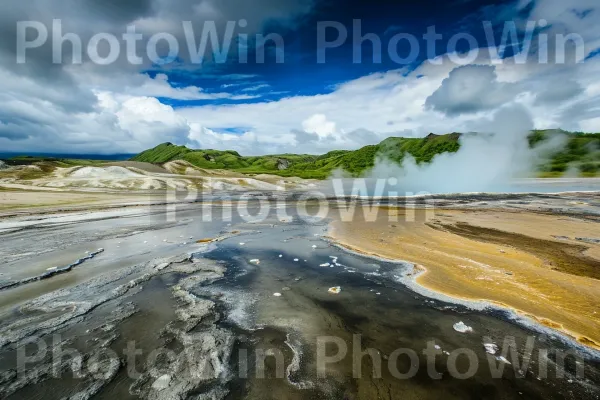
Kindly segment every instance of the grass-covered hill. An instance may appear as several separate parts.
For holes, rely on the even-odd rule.
[[[534,130],[529,137],[529,143],[532,148],[541,143],[550,139],[552,135],[564,135],[568,138],[566,144],[562,150],[551,155],[550,159],[540,166],[540,172],[542,176],[560,176],[567,172],[578,172],[584,176],[597,176],[600,172],[600,133],[590,133],[542,130]]]
[[[453,133],[444,135],[431,134],[424,138],[411,138],[391,137],[376,145],[367,146],[353,151],[337,150],[321,155],[293,154],[284,154],[260,156],[243,156],[234,151],[198,150],[166,143],[145,151],[133,157],[132,161],[146,162],[158,165],[177,160],[184,160],[199,168],[206,169],[223,169],[248,174],[259,174],[264,173],[305,178],[326,179],[334,170],[341,169],[357,177],[373,166],[378,156],[400,163],[408,153],[419,163],[429,163],[436,155],[446,152],[455,152],[459,150],[461,133]],[[529,136],[529,146],[535,147],[550,139],[554,135],[561,135],[567,138],[566,145],[559,151],[549,155],[539,167],[539,177],[557,177],[566,174],[570,176],[578,174],[584,176],[600,176],[600,134],[543,130],[535,130]],[[0,171],[0,176],[17,174],[20,179],[34,179],[47,175],[57,168],[63,168],[77,166],[101,166],[111,162],[104,160],[99,160],[34,156],[18,156],[4,159],[7,166],[19,166],[34,165],[39,168],[4,171]]]
[[[140,153],[131,160],[161,164],[175,160],[184,160],[200,168],[209,169],[226,169],[249,174],[269,173],[284,176],[296,176],[304,178],[326,179],[335,169],[342,169],[357,176],[374,165],[377,156],[381,155],[400,163],[406,154],[410,154],[419,162],[429,162],[437,154],[444,152],[456,152],[459,148],[459,133],[444,135],[430,135],[425,138],[403,138],[391,137],[376,145],[367,146],[354,151],[335,150],[323,155],[287,154],[260,156],[242,156],[234,151],[200,150],[193,150],[183,146],[177,146],[170,143],[165,143]]]
[[[166,143],[145,151],[132,158],[132,161],[148,162],[160,164],[175,160],[185,160],[200,168],[209,169],[225,169],[250,174],[268,173],[284,176],[296,176],[304,178],[326,179],[334,170],[342,169],[353,175],[358,176],[373,166],[377,157],[384,157],[400,164],[408,153],[419,163],[428,163],[438,154],[458,151],[460,147],[460,132],[441,135],[431,134],[424,138],[411,138],[391,137],[376,145],[366,146],[355,151],[336,150],[323,155],[289,154],[258,156],[243,156],[234,151],[198,150]],[[538,130],[530,132],[529,141],[531,147],[535,146],[547,140],[553,135],[559,134],[567,136],[567,144],[562,151],[550,155],[540,167],[540,175],[545,176],[559,176],[568,171],[578,171],[585,176],[593,176],[600,172],[600,134],[589,134],[560,131]]]

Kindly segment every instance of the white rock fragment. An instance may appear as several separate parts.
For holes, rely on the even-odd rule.
[[[240,246],[244,246],[246,244],[244,242],[240,242],[239,244]]]
[[[280,258],[282,258],[284,256],[280,254],[279,257]]]
[[[165,389],[169,387],[171,380],[171,376],[166,374],[161,376],[152,384],[152,388],[158,391],[164,390]]]
[[[257,265],[260,264],[260,260],[258,259],[251,259],[249,262]]]
[[[328,292],[331,294],[339,294],[341,291],[341,287],[337,286],[338,287],[332,287],[328,289]]]
[[[317,245],[312,245],[312,248],[315,249],[317,248]]]
[[[283,294],[277,292],[272,295],[275,297],[281,297],[282,295]]]
[[[297,262],[300,260],[297,258],[296,258],[292,261]]]
[[[319,267],[328,267],[331,265],[328,263],[324,263],[319,265],[321,266]]]
[[[472,327],[468,326],[461,321],[453,325],[454,330],[458,332],[463,333],[471,332],[473,331]]]
[[[437,350],[441,350],[441,347],[438,345],[434,345],[434,348]]]
[[[495,355],[498,350],[498,346],[496,344],[490,343],[484,343],[483,345],[487,353],[492,354],[490,355]]]
[[[496,358],[497,360],[505,363],[511,365],[511,364],[505,357],[501,356],[497,356]]]

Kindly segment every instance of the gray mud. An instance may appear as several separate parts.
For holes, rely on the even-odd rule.
[[[31,276],[65,260],[75,260],[90,249],[106,249],[68,272],[0,291],[0,397],[12,399],[34,398],[61,399],[238,399],[368,399],[556,398],[593,399],[600,395],[600,362],[589,354],[581,353],[586,375],[577,377],[578,363],[569,357],[560,377],[554,375],[558,365],[551,352],[573,350],[551,331],[541,332],[517,323],[500,311],[454,304],[414,291],[396,278],[410,273],[409,266],[351,254],[321,239],[327,230],[326,222],[269,219],[260,223],[236,218],[229,222],[204,222],[202,208],[191,205],[179,212],[176,222],[167,223],[161,213],[126,213],[106,219],[99,216],[61,223],[42,220],[26,229],[12,228],[2,233],[0,272],[11,278]],[[535,342],[530,365],[523,370],[490,357],[482,343],[489,338],[502,349],[505,338],[514,337],[516,357],[523,359],[528,338]],[[317,342],[324,337],[337,337],[349,346],[349,355],[328,365],[323,374],[317,374]],[[413,349],[421,367],[411,379],[397,379],[387,368],[396,348]],[[480,367],[470,379],[454,379],[449,364],[450,354],[462,348],[472,351]],[[363,373],[355,377],[356,363],[351,355],[358,334],[358,352],[371,348],[381,357],[382,376],[372,374],[376,363],[367,355],[357,361]],[[423,351],[430,341],[440,347],[434,365],[440,377],[430,376]],[[579,209],[560,199],[547,199],[548,206],[574,213]],[[540,379],[540,359],[548,349],[549,378]],[[487,366],[491,360],[504,368],[501,379],[493,378]],[[474,330],[467,334],[456,332],[452,326],[461,320]],[[411,359],[396,358],[398,371],[406,372],[411,366]],[[512,208],[512,202],[525,199],[485,199]],[[124,350],[133,344],[141,353],[133,357]],[[456,360],[460,371],[469,367],[461,357]],[[328,294],[329,287],[341,286],[340,294]],[[462,205],[485,201],[477,196]],[[24,367],[17,362],[25,356],[27,361]]]

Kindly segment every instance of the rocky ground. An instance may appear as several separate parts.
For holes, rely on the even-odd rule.
[[[15,166],[3,169],[0,173],[0,186],[9,189],[28,189],[32,190],[51,189],[90,191],[132,192],[149,193],[168,190],[209,190],[230,191],[302,189],[313,183],[297,178],[284,178],[272,175],[245,175],[231,171],[199,169],[184,161],[174,161],[161,166],[138,162],[126,162],[103,164],[92,166],[58,167],[45,171],[38,165]]]
[[[387,361],[397,346],[417,349],[422,364],[421,350],[427,340],[436,342],[445,361],[454,349],[472,348],[481,363],[488,363],[484,337],[490,336],[500,348],[506,334],[522,341],[533,335],[542,348],[559,349],[576,347],[555,333],[575,325],[582,346],[593,346],[598,283],[588,262],[598,256],[597,234],[598,200],[595,194],[545,195],[460,195],[414,198],[407,204],[378,199],[356,209],[358,214],[377,208],[386,221],[351,221],[351,233],[337,239],[364,253],[376,253],[377,258],[356,257],[324,240],[330,221],[338,220],[348,205],[366,203],[366,199],[348,198],[330,199],[327,220],[315,218],[318,200],[307,203],[313,217],[298,219],[300,193],[260,192],[276,206],[287,197],[286,211],[291,217],[281,218],[277,206],[266,219],[259,218],[259,193],[246,211],[240,211],[240,193],[214,197],[213,219],[207,219],[203,204],[177,204],[177,219],[167,220],[164,205],[81,210],[81,204],[53,208],[53,213],[39,214],[39,208],[21,209],[0,219],[0,396],[12,399],[45,396],[52,399],[123,398],[175,399],[272,398],[394,398],[399,394],[407,398],[463,398],[482,386],[502,398],[595,398],[600,377],[597,360],[584,352],[588,375],[579,379],[571,366],[562,379],[540,380],[528,370],[524,379],[517,379],[510,363],[503,379],[497,381],[482,373],[467,381],[452,379],[445,365],[437,365],[447,379],[431,381],[423,371],[413,380],[397,380],[393,376],[352,378],[353,361],[351,357],[327,369],[326,380],[316,377],[316,340],[323,335],[352,340],[357,333]],[[486,305],[516,306],[488,296],[470,296],[478,287],[481,283],[485,294],[505,292],[489,288],[510,286],[513,298],[537,307],[536,312],[520,307],[543,328],[538,331],[514,321]],[[428,271],[446,271],[444,289],[409,274],[422,264]],[[282,358],[268,358],[265,371],[254,368],[256,350],[279,350]],[[536,276],[557,288],[552,295],[531,281],[525,269],[545,268]],[[134,360],[122,351],[133,341],[144,355]],[[563,320],[540,313],[538,309],[566,314],[568,308],[574,317]],[[75,350],[81,358],[55,356],[65,349]],[[249,366],[249,378],[239,378],[242,360]],[[404,263],[385,263],[380,256],[413,261]],[[457,268],[468,272],[463,280],[453,280]],[[452,327],[460,322],[472,330],[461,333]],[[556,298],[569,296],[569,307],[562,307]],[[232,220],[223,219],[224,208],[234,211]],[[405,257],[412,247],[420,259]],[[26,368],[19,367],[19,355],[27,360]],[[576,250],[569,259],[561,252]],[[365,361],[364,370],[371,371],[372,365]],[[447,288],[462,288],[458,295]],[[386,253],[390,249],[407,253]]]

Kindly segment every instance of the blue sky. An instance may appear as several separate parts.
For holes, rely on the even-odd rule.
[[[35,10],[16,0],[6,0],[0,6],[0,28],[4,35],[0,45],[0,150],[9,151],[76,153],[134,153],[167,141],[199,148],[233,149],[243,154],[294,152],[322,153],[335,149],[350,149],[378,142],[390,136],[421,137],[433,132],[498,130],[490,123],[501,110],[520,108],[530,119],[524,128],[560,128],[582,131],[600,131],[600,31],[597,27],[598,7],[596,0],[426,1],[258,0],[249,3],[236,0],[136,0],[125,3],[46,0]],[[113,35],[120,45],[115,61],[101,66],[89,51],[82,51],[82,63],[71,63],[77,47],[68,42],[60,47],[62,62],[54,63],[52,20],[60,20],[62,32],[75,35],[86,50],[96,34]],[[228,20],[235,25],[233,49],[222,64],[213,62],[210,47],[202,64],[192,63],[184,28],[185,20],[193,24],[195,41],[200,42],[202,29],[212,22],[220,39],[226,34]],[[282,37],[284,62],[278,64],[272,45],[267,46],[265,63],[256,63],[254,50],[249,51],[247,63],[240,63],[236,44],[243,34],[249,36],[249,48],[254,49],[254,36],[276,34]],[[49,31],[46,43],[27,50],[25,63],[17,63],[18,21],[36,21]],[[180,50],[169,64],[157,65],[146,50],[152,39],[162,35],[176,40]],[[339,47],[324,50],[319,44],[319,25],[328,21],[344,28],[349,36]],[[122,36],[131,26],[143,37],[134,49],[142,58],[140,64],[131,63]],[[506,29],[514,26],[518,47],[491,48],[484,24],[490,22],[494,42],[499,43]],[[381,52],[370,41],[354,45],[355,19],[360,21],[362,32],[381,42]],[[432,26],[441,38],[430,53],[424,36]],[[565,62],[560,61],[559,36],[575,35],[565,46]],[[401,35],[415,37],[417,50],[409,61],[398,61],[416,48]],[[158,40],[155,52],[162,57],[169,53],[165,41]],[[330,27],[324,39],[332,42],[337,36],[337,31]],[[543,38],[548,38],[548,63],[544,59]],[[395,56],[387,51],[390,44],[397,43]],[[106,43],[97,50],[105,57],[108,53]],[[319,62],[319,54],[326,54],[325,62]],[[499,60],[493,51],[504,52]],[[527,42],[528,23],[532,25]]]
[[[274,101],[286,97],[299,95],[310,96],[332,92],[336,85],[376,72],[382,72],[403,67],[415,68],[431,55],[426,50],[426,43],[423,37],[429,26],[435,26],[436,32],[444,37],[436,43],[433,55],[437,56],[445,54],[449,38],[456,32],[467,32],[472,35],[481,43],[487,43],[481,21],[488,20],[496,24],[496,38],[499,42],[505,18],[514,17],[516,1],[471,1],[461,0],[416,2],[412,1],[377,1],[373,2],[359,1],[328,0],[317,2],[311,11],[284,25],[265,20],[263,31],[267,34],[273,32],[281,34],[285,41],[285,63],[275,63],[275,56],[267,51],[266,62],[258,64],[252,48],[248,56],[248,63],[240,63],[236,52],[230,53],[230,60],[224,64],[206,64],[192,71],[186,67],[178,71],[176,65],[147,70],[151,77],[158,73],[165,73],[173,86],[199,86],[209,92],[218,93],[226,90],[233,93],[260,96],[253,99],[235,100],[226,99],[214,100],[211,104],[224,104],[242,102]],[[326,63],[317,63],[318,44],[317,25],[324,21],[334,21],[342,24],[347,31],[347,38],[342,46],[326,50]],[[419,39],[420,50],[417,58],[411,63],[395,63],[388,55],[387,47],[391,38],[397,33],[409,33]],[[362,35],[374,34],[381,39],[381,50],[367,41],[362,44],[359,58],[353,42],[354,20],[360,20]],[[176,107],[208,104],[210,101],[184,101],[162,98],[162,102]],[[405,58],[410,51],[408,43],[400,43],[397,54]],[[338,33],[334,28],[329,28],[328,40],[334,40]],[[465,49],[467,44],[460,42],[458,49]]]

